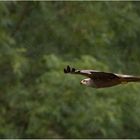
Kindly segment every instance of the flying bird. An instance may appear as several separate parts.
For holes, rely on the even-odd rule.
[[[83,86],[84,85],[95,88],[103,88],[110,87],[121,84],[131,82],[140,82],[140,75],[139,77],[137,76],[129,75],[117,74],[108,72],[104,72],[93,70],[78,70],[74,68],[72,68],[69,66],[68,65],[66,69],[64,69],[64,73],[66,74],[68,73],[73,74],[77,74],[82,75],[87,77],[89,78],[84,79],[80,82]]]

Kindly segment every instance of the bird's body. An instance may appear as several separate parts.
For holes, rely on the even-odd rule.
[[[133,82],[140,82],[140,77],[136,76],[128,75],[117,74],[105,72],[102,72],[94,70],[77,70],[74,68],[70,68],[68,65],[66,69],[64,69],[64,73],[78,74],[83,75],[89,78],[85,79],[84,78],[81,82],[81,84],[91,87],[96,88],[101,88],[110,87],[124,83]]]

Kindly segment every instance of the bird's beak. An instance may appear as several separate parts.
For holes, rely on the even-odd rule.
[[[79,83],[82,84],[82,81]]]

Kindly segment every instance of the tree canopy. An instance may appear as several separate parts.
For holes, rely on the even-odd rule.
[[[91,2],[61,1],[39,2],[35,1],[29,2],[22,2],[13,1],[9,2],[0,2],[0,90],[0,138],[140,138],[140,83],[132,83],[104,89],[100,89],[88,88],[80,85],[79,82],[83,77],[81,76],[65,75],[62,69],[68,65],[81,69],[94,69],[102,71],[129,74],[140,75],[140,2],[106,2],[108,1],[100,2],[95,1]]]

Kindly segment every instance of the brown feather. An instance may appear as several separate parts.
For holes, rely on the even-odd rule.
[[[125,82],[140,82],[140,77],[132,76],[128,77],[122,77],[121,79]]]
[[[98,88],[109,87],[117,85],[124,83],[131,82],[140,82],[140,77],[136,76],[126,75],[118,74],[106,72],[102,72],[94,70],[78,70],[74,68],[72,68],[69,66],[68,65],[66,69],[64,69],[64,73],[78,74],[83,75],[87,77],[89,77],[89,80],[90,78],[92,82],[91,86],[94,87]]]

